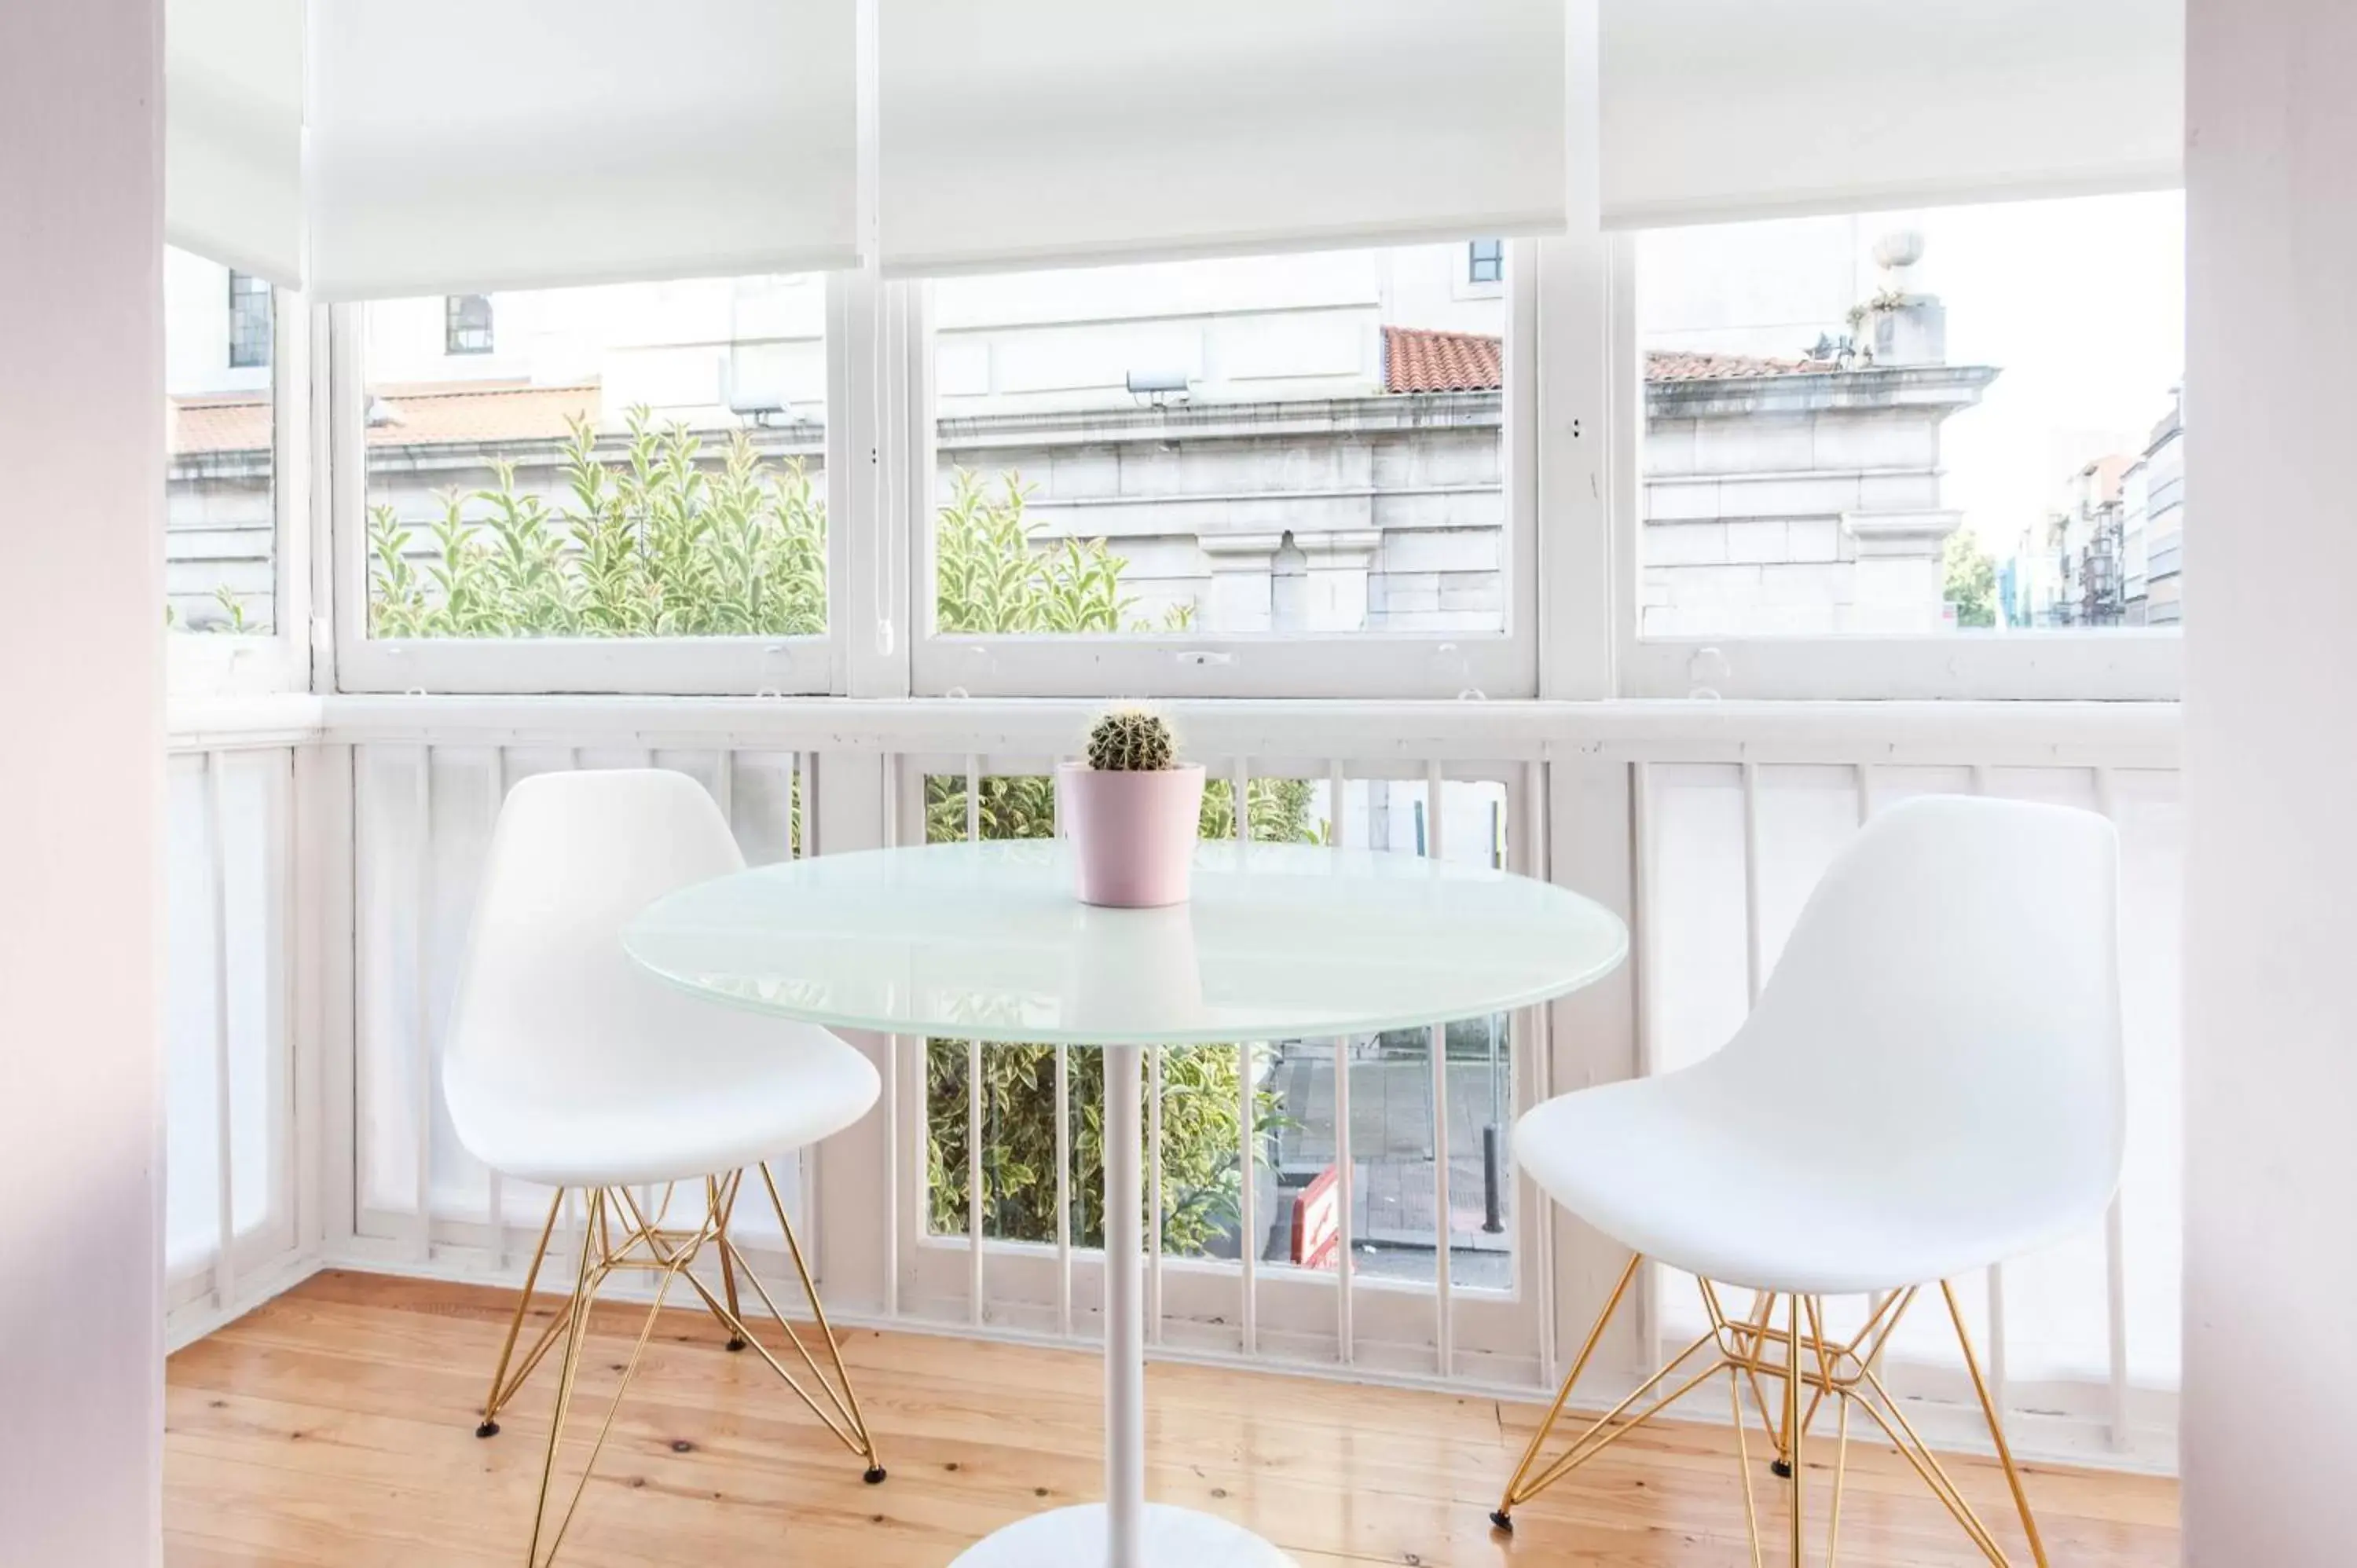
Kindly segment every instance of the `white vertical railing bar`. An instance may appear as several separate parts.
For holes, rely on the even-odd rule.
[[[909,1140],[909,1147],[920,1153],[927,1147],[924,1058],[920,1054],[929,1048],[923,1041],[897,1035],[887,1036],[882,1053],[882,1102],[886,1110],[883,1185],[886,1224],[886,1273],[884,1296],[888,1318],[899,1316],[903,1236],[900,1200],[905,1111],[901,1099],[903,1081],[918,1084],[914,1137]],[[887,757],[882,767],[881,846],[898,847],[900,840],[899,802],[901,770],[898,757]],[[915,1233],[921,1236],[930,1219],[929,1174],[918,1177]],[[798,770],[809,764],[809,753],[797,753],[794,765]],[[806,784],[802,793],[806,812],[814,798]],[[920,780],[917,793],[920,803],[924,794]],[[904,1054],[909,1058],[909,1069],[904,1070]]]
[[[221,752],[208,751],[204,759],[205,846],[211,931],[212,1001],[212,1066],[215,1081],[216,1187],[218,1239],[212,1273],[214,1303],[218,1309],[228,1310],[235,1294],[234,1122],[231,1079],[227,877]]]
[[[414,1107],[416,1154],[414,1205],[416,1211],[415,1253],[421,1262],[431,1261],[431,1205],[434,1108],[431,989],[428,953],[428,915],[433,889],[431,866],[433,843],[432,780],[433,744],[421,744],[416,788],[417,832],[412,925],[417,1083]]]
[[[1449,1146],[1448,1117],[1446,1023],[1433,1026],[1429,1031],[1434,1179],[1434,1232],[1436,1250],[1436,1348],[1438,1375],[1445,1379],[1453,1375],[1453,1288],[1449,1216]],[[1441,764],[1435,760],[1427,764],[1426,781],[1426,856],[1435,863],[1444,859],[1445,781]]]
[[[967,1151],[970,1321],[978,1326],[985,1322],[985,1254],[982,1144],[984,1129],[983,1102],[983,1049],[979,1039],[967,1040]],[[965,760],[966,842],[978,843],[981,837],[980,786],[983,762],[978,755],[969,754]]]
[[[814,1277],[824,1285],[825,1206],[822,1200],[826,1168],[814,1145],[807,1145],[796,1155],[797,1220]],[[790,766],[787,803],[788,851],[790,860],[805,857],[815,840],[817,779],[813,753],[797,750]],[[889,767],[884,770],[886,833],[890,833],[891,788]],[[796,779],[799,783],[802,828],[799,835],[794,832]],[[897,1234],[888,1245],[888,1272],[897,1265]],[[886,1133],[888,1147],[893,1134],[888,1117]],[[888,1182],[886,1195],[888,1203],[893,1192]],[[891,1071],[888,1047],[886,1075]]]
[[[790,857],[798,859],[811,856],[821,849],[817,829],[817,797],[820,788],[816,753],[810,751],[796,752],[791,770],[800,786],[797,792],[790,780],[789,808]],[[890,811],[884,813],[888,840],[897,828]],[[799,803],[799,830],[795,828],[797,797]]]
[[[1641,1079],[1652,1073],[1655,1055],[1652,1033],[1656,1014],[1653,989],[1658,951],[1652,918],[1656,887],[1655,832],[1651,764],[1640,760],[1631,768],[1632,903],[1632,961],[1636,966],[1633,988],[1636,1075]],[[1660,1268],[1650,1263],[1642,1272],[1637,1302],[1641,1360],[1649,1366],[1658,1360],[1662,1348]],[[1547,1375],[1551,1381],[1560,1369],[1550,1365]]]
[[[285,833],[273,832],[271,842],[280,913],[274,925],[272,950],[278,972],[273,992],[277,1015],[271,1037],[287,1062],[288,1145],[294,1155],[293,1196],[297,1248],[316,1249],[323,1231],[323,1179],[328,1160],[320,1149],[326,1118],[320,1114],[323,1042],[302,1024],[306,986],[316,967],[296,930],[312,929],[313,913],[307,904],[301,867],[306,860],[307,816],[302,798],[303,752],[290,746],[286,750]]]
[[[1745,952],[1748,1004],[1755,1007],[1759,1000],[1764,977],[1760,848],[1758,766],[1748,760],[1741,765],[1744,897],[1746,938]]]
[[[1518,1169],[1511,1162],[1503,1176],[1515,1197],[1512,1264],[1517,1289],[1526,1281],[1534,1282],[1541,1386],[1555,1383],[1555,1255],[1548,1204],[1523,1188]],[[1519,796],[1510,793],[1505,865],[1512,871],[1543,880],[1552,879],[1548,853],[1551,827],[1546,818],[1546,773],[1540,762],[1525,762]],[[1527,1008],[1509,1016],[1511,1101],[1507,1112],[1510,1126],[1526,1107],[1546,1102],[1553,1091],[1547,1015],[1545,1008]],[[1533,1256],[1525,1261],[1519,1243],[1526,1232],[1533,1240]],[[1520,1087],[1527,1071],[1534,1097],[1525,1103]],[[1525,1231],[1525,1216],[1535,1214],[1539,1219]]]
[[[1986,1272],[1987,1355],[1987,1378],[1992,1402],[2000,1412],[2007,1408],[2007,1362],[2003,1264],[1991,1264]],[[1985,764],[1971,767],[1971,791],[1976,796],[1986,796],[1989,791],[1989,770]]]
[[[1853,771],[1856,825],[1861,829],[1870,821],[1874,811],[1872,764],[1861,762],[1855,765]],[[1878,1319],[1890,1293],[1884,1291],[1871,1293],[1868,1305],[1869,1321]],[[1888,1344],[1878,1344],[1875,1356],[1871,1359],[1874,1369],[1878,1371],[1883,1364],[1882,1351]]]
[[[658,1212],[655,1197],[655,1185],[651,1183],[640,1185],[638,1198],[640,1214],[652,1216]],[[651,746],[644,746],[638,749],[636,766],[642,769],[652,769],[657,766],[655,752]],[[816,1237],[809,1237],[814,1257],[818,1255]]]
[[[1072,1240],[1071,1218],[1071,1107],[1069,1047],[1060,1043],[1054,1047],[1054,1075],[1057,1226],[1056,1231],[1059,1284],[1059,1333],[1069,1338],[1073,1331]]]
[[[1160,1345],[1163,1335],[1163,1238],[1164,1169],[1161,1146],[1164,1047],[1157,1045],[1147,1049],[1148,1096],[1146,1109],[1146,1143],[1149,1193],[1146,1273],[1146,1330],[1150,1344]]]
[[[503,1177],[498,1167],[486,1164],[487,1215],[490,1231],[491,1255],[494,1269],[503,1274],[507,1267],[507,1230],[504,1218]],[[486,821],[494,827],[503,805],[505,788],[505,747],[496,744],[490,747],[487,772],[489,813]]]
[[[1072,1238],[1071,1231],[1070,1047],[1060,1043],[1054,1046],[1054,1075],[1058,1281],[1059,1295],[1059,1333],[1069,1338],[1073,1331]],[[1049,795],[1051,837],[1062,838],[1065,825],[1061,821],[1060,794],[1051,770]],[[1158,1170],[1158,1150],[1154,1157]]]
[[[1255,1049],[1252,1041],[1239,1042],[1239,1233],[1242,1347],[1247,1356],[1257,1354],[1257,1267],[1263,1240],[1256,1218],[1256,1086],[1254,1080]],[[1239,755],[1232,765],[1232,832],[1238,845],[1249,844],[1249,758]]]
[[[1355,1358],[1352,1288],[1355,1240],[1353,1224],[1354,1182],[1350,1091],[1351,1040],[1345,1036],[1334,1038],[1333,1105],[1337,1212],[1337,1252],[1336,1303],[1339,1364],[1351,1366]],[[1329,767],[1329,845],[1338,853],[1348,847],[1346,782],[1341,760],[1331,760]]]
[[[2128,1448],[2128,1400],[2129,1381],[2123,1196],[2116,1191],[2105,1215],[2106,1312],[2109,1385],[2108,1443],[2115,1452]],[[2094,768],[2094,781],[2099,812],[2109,821],[2117,822],[2114,775],[2109,768]]]

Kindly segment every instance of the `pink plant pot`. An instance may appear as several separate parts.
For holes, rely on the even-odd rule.
[[[1202,767],[1189,765],[1152,771],[1102,771],[1079,763],[1060,764],[1056,773],[1060,813],[1072,841],[1078,897],[1088,904],[1118,908],[1153,908],[1185,902],[1189,897],[1191,863],[1197,841],[1205,775]]]

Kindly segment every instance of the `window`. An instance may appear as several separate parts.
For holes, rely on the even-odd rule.
[[[1477,240],[1469,243],[1467,281],[1475,284],[1498,284],[1503,279],[1503,242],[1497,240]]]
[[[1636,242],[1637,337],[1643,361],[1639,631],[1646,638],[1738,639],[1860,634],[1986,639],[2050,629],[2167,625],[2177,620],[2184,303],[2182,193],[2157,193],[1648,231]]]
[[[167,464],[166,619],[175,631],[261,635],[272,632],[277,621],[274,383],[271,366],[272,298],[269,285],[189,252],[167,248],[164,253]]]
[[[993,639],[991,668],[1012,692],[1030,679],[1055,684],[1060,654],[1033,661],[1004,639],[1089,637],[1163,645],[1115,688],[1152,690],[1176,643],[1252,645],[1222,656],[1237,671],[1282,669],[1269,643],[1340,638],[1405,642],[1391,694],[1454,694],[1489,681],[1512,686],[1502,655],[1514,591],[1506,352],[1512,302],[1501,295],[1461,296],[1462,243],[951,278],[932,285],[936,506],[930,582],[938,684],[971,686],[984,664],[940,650],[941,639]]]
[[[454,368],[444,357],[461,300],[377,301],[360,311],[366,373],[364,528],[355,540],[370,638],[381,640],[801,638],[823,635],[828,625],[825,285],[818,275],[620,285],[502,294],[511,345],[496,366]],[[784,688],[797,653],[782,641],[754,655],[775,662],[724,689]],[[414,658],[388,677],[410,684],[422,669]]]
[[[445,353],[450,355],[490,354],[494,348],[492,308],[489,297],[481,295],[459,295],[445,296]]]
[[[264,280],[232,270],[228,274],[230,324],[228,362],[231,369],[268,367],[272,361],[273,317],[271,285]]]

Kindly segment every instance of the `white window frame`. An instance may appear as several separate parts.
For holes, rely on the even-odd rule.
[[[852,476],[853,453],[874,447],[873,405],[857,398],[846,304],[861,280],[834,273],[826,277],[828,414],[824,438],[824,489],[827,512],[828,631],[813,636],[723,638],[374,639],[368,634],[366,382],[361,305],[339,305],[327,310],[333,575],[335,690],[354,693],[782,696],[842,694],[845,692],[847,628],[873,622],[864,607],[874,603],[855,572],[854,535],[871,529],[872,488]]]
[[[1128,696],[1159,699],[1217,696],[1318,698],[1520,698],[1538,695],[1538,265],[1536,242],[1511,239],[1507,243],[1501,469],[1505,493],[1506,627],[1502,634],[1359,632],[1320,636],[1199,633],[1190,635],[951,636],[932,633],[935,442],[931,389],[932,337],[929,290],[920,309],[924,330],[909,333],[897,368],[913,394],[897,404],[914,418],[907,435],[923,487],[907,508],[909,587],[905,616],[913,692],[926,696]]]
[[[311,687],[314,625],[312,554],[315,509],[315,379],[322,370],[312,351],[317,315],[300,292],[273,285],[272,410],[273,629],[267,634],[173,632],[166,635],[167,693],[178,699],[307,691]]]
[[[1822,699],[1945,699],[2174,701],[2179,695],[2182,639],[2173,628],[2122,628],[1966,635],[1795,637],[1648,637],[1641,634],[1642,464],[1645,400],[1639,324],[1636,234],[1623,231],[1604,236],[1609,253],[1610,499],[1615,642],[1620,695],[1634,698]]]

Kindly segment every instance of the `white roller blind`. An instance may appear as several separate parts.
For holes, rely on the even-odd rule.
[[[2171,183],[2181,177],[2183,134],[2183,0],[1603,0],[1600,24],[1602,207],[1607,226],[1620,227],[2115,190]]]
[[[1565,0],[1203,0],[1168,5],[1092,0],[887,0],[880,27],[880,246],[887,273],[930,274],[1561,231],[1566,213]]]
[[[303,0],[168,0],[166,9],[166,235],[171,244],[283,285],[302,285]]]
[[[315,8],[308,176],[314,294],[328,300],[840,267],[857,263],[855,0],[328,0]]]

